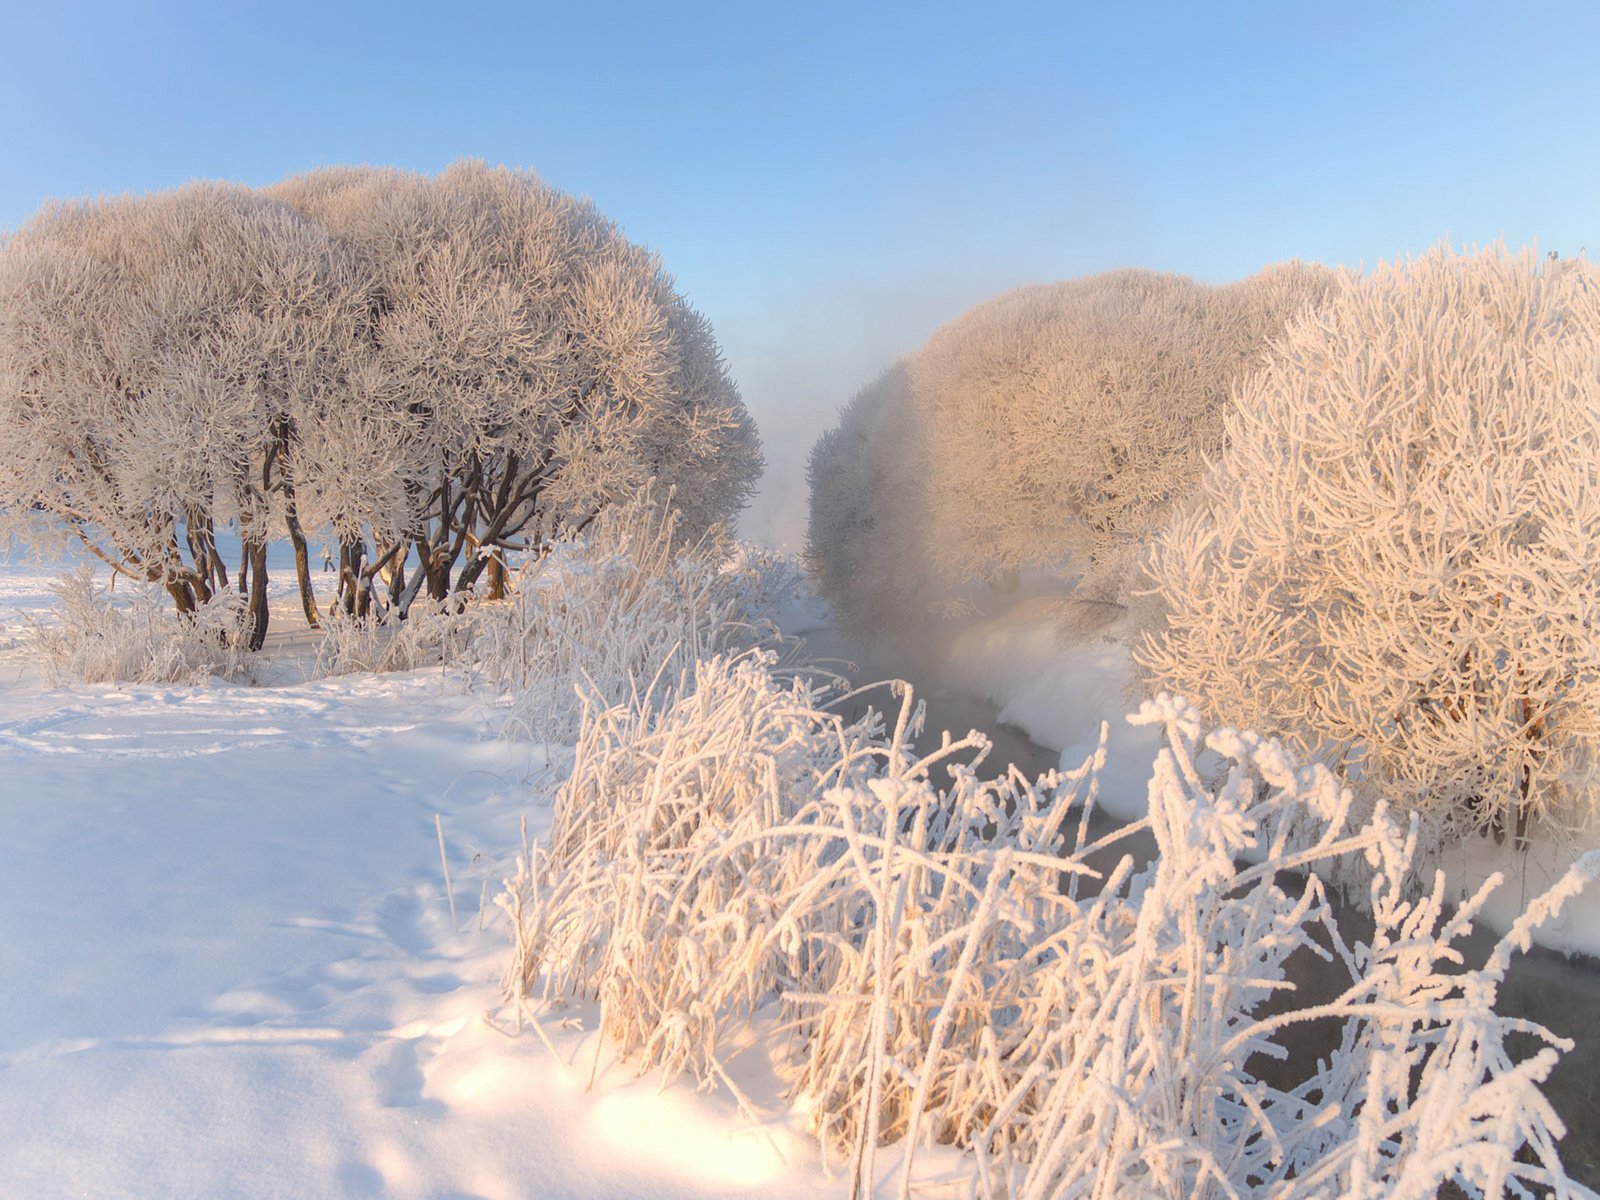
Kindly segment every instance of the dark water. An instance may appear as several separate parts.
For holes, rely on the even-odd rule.
[[[1568,1128],[1559,1150],[1570,1178],[1600,1192],[1600,959],[1576,958],[1537,948],[1514,958],[1495,1007],[1500,1014],[1530,1020],[1576,1043],[1564,1054],[1542,1090]],[[1011,764],[1031,777],[1058,766],[1058,755],[1032,741],[1019,729],[999,721],[997,708],[986,700],[941,689],[912,663],[848,653],[855,647],[831,632],[806,637],[813,653],[835,656],[849,679],[864,682],[896,676],[909,679],[928,710],[922,748],[934,748],[943,729],[957,736],[972,728],[984,731],[994,746],[982,770],[1002,775]],[[1279,1035],[1291,1056],[1283,1064],[1259,1059],[1250,1066],[1263,1081],[1282,1088],[1297,1084],[1339,1043],[1340,1023],[1328,1021],[1296,1026]],[[1308,950],[1300,950],[1286,965],[1300,1004],[1334,996],[1347,980]],[[848,703],[846,716],[860,715],[868,705],[893,717],[900,706],[891,691],[873,689]],[[1468,965],[1482,965],[1498,939],[1481,929],[1457,943]],[[1336,904],[1339,926],[1347,940],[1369,938],[1372,924],[1359,910]],[[1155,844],[1146,832],[1121,842],[1108,857],[1132,854],[1141,865],[1154,855]],[[1530,1055],[1536,1047],[1533,1038],[1514,1034],[1511,1046],[1513,1057]],[[1112,819],[1100,813],[1091,833],[1096,838],[1116,827]]]

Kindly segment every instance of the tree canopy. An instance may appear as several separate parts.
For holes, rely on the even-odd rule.
[[[685,303],[655,255],[631,243],[590,204],[548,187],[532,173],[462,161],[435,177],[375,168],[326,168],[261,190],[199,182],[167,193],[48,205],[0,247],[0,506],[14,526],[30,511],[54,515],[119,572],[162,584],[186,612],[230,585],[214,539],[220,525],[236,526],[246,546],[238,586],[250,588],[254,644],[265,634],[265,542],[281,533],[295,542],[307,619],[317,620],[305,561],[308,535],[336,542],[341,571],[339,603],[355,614],[468,591],[511,550],[533,550],[656,480],[672,490],[689,535],[732,517],[747,501],[762,464],[757,436],[705,320]]]

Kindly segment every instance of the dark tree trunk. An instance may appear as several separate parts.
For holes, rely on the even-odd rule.
[[[362,615],[358,612],[358,597],[361,590],[362,574],[362,563],[365,556],[365,538],[344,538],[340,542],[338,595],[329,613],[341,608],[348,616]]]
[[[459,595],[470,591],[491,560],[485,557],[475,556],[464,566],[458,576],[454,591]]]
[[[165,585],[166,589],[172,597],[178,612],[180,616],[191,617],[196,613],[198,608],[194,592],[188,582],[182,579],[171,579]]]
[[[427,588],[430,599],[440,602],[448,598],[450,593],[450,576],[451,558],[448,546],[444,545],[427,546],[424,567],[427,581]]]
[[[200,516],[191,511],[186,514],[185,535],[194,563],[194,577],[190,584],[197,604],[206,604],[217,594],[217,589],[227,587],[226,573],[215,545],[209,516]]]
[[[319,617],[310,575],[307,540],[300,522],[292,497],[286,505],[285,524],[294,550],[297,580],[303,609],[308,625],[314,628],[319,627]]]
[[[408,616],[410,608],[429,578],[428,566],[431,547],[424,537],[418,536],[412,543],[418,554],[419,564],[415,572],[406,583],[395,602],[398,618],[404,620]]]
[[[250,570],[246,628],[247,647],[251,652],[259,651],[264,643],[268,627],[267,585],[268,577],[266,564],[267,546],[265,540],[249,539],[245,541],[245,551]]]
[[[388,579],[389,601],[391,607],[399,608],[403,596],[406,594],[407,580],[405,568],[404,545],[402,543],[402,551],[393,566]]]

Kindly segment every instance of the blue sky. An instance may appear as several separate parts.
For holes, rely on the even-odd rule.
[[[1419,251],[1444,238],[1600,253],[1600,3],[1157,3],[941,6],[808,3],[517,4],[85,4],[0,0],[9,61],[0,75],[0,228],[16,227],[47,197],[162,188],[199,176],[262,183],[322,163],[367,161],[433,171],[462,155],[536,168],[555,186],[590,196],[635,239],[658,249],[690,299],[711,317],[767,443],[771,477],[748,531],[792,542],[803,519],[803,453],[857,386],[966,307],[1008,287],[1134,264],[1227,281],[1289,256],[1356,265]]]

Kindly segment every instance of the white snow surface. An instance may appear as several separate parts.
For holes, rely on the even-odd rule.
[[[831,1196],[840,1192],[793,1112],[753,1125],[728,1100],[637,1077],[602,1046],[595,1087],[587,1088],[597,1049],[589,1011],[547,1026],[556,1054],[530,1033],[513,1037],[491,1025],[509,949],[503,918],[492,902],[527,826],[539,833],[564,752],[501,741],[490,704],[437,671],[267,686],[49,688],[27,660],[20,613],[46,613],[54,567],[0,559],[0,1054],[0,1197],[394,1197],[471,1198]],[[434,818],[443,828],[459,932],[453,931]],[[745,1082],[760,1095],[760,1063]]]
[[[499,740],[503,711],[446,671],[360,676],[267,685],[49,687],[26,654],[26,618],[48,619],[58,565],[0,559],[0,1053],[0,1197],[425,1197],[440,1200],[588,1197],[840,1197],[845,1183],[826,1172],[801,1115],[776,1103],[777,1086],[756,1050],[737,1059],[739,1085],[776,1114],[758,1123],[740,1114],[725,1090],[707,1096],[636,1073],[595,1037],[596,1013],[577,1007],[543,1023],[553,1045],[506,1027],[499,982],[510,956],[505,919],[492,902],[527,830],[536,838],[549,820],[549,800],[571,758],[566,749]],[[937,656],[945,688],[989,696],[1009,721],[1077,767],[1110,724],[1100,803],[1124,819],[1144,813],[1153,735],[1127,725],[1127,657],[1106,635],[1110,613],[1038,595],[1002,613],[969,622]],[[917,1157],[930,1197],[967,1174],[952,1152]],[[280,638],[298,627],[291,575],[279,569],[273,617]],[[1595,896],[1559,926],[1582,949],[1600,928]],[[791,633],[815,630],[823,618],[798,606],[784,623]],[[880,1158],[880,1195],[893,1194],[897,1154]],[[452,879],[447,893],[440,863],[440,828]],[[1528,896],[1547,883],[1529,874]]]
[[[1140,819],[1147,812],[1149,765],[1156,747],[1152,730],[1129,727],[1123,715],[1136,706],[1128,649],[1119,639],[1117,606],[1073,599],[1069,591],[1041,591],[961,624],[942,645],[941,660],[932,668],[946,687],[984,698],[997,706],[1001,719],[1019,727],[1040,745],[1059,752],[1062,768],[1077,768],[1094,749],[1102,720],[1108,725],[1108,758],[1098,803],[1121,820]],[[1471,896],[1497,871],[1506,878],[1483,909],[1482,918],[1497,934],[1507,932],[1528,901],[1544,893],[1584,851],[1600,848],[1600,820],[1592,817],[1588,827],[1573,832],[1532,831],[1526,852],[1478,836],[1446,847],[1439,860],[1457,897]],[[1571,901],[1561,915],[1537,930],[1534,940],[1556,951],[1600,956],[1600,889],[1590,888]]]

